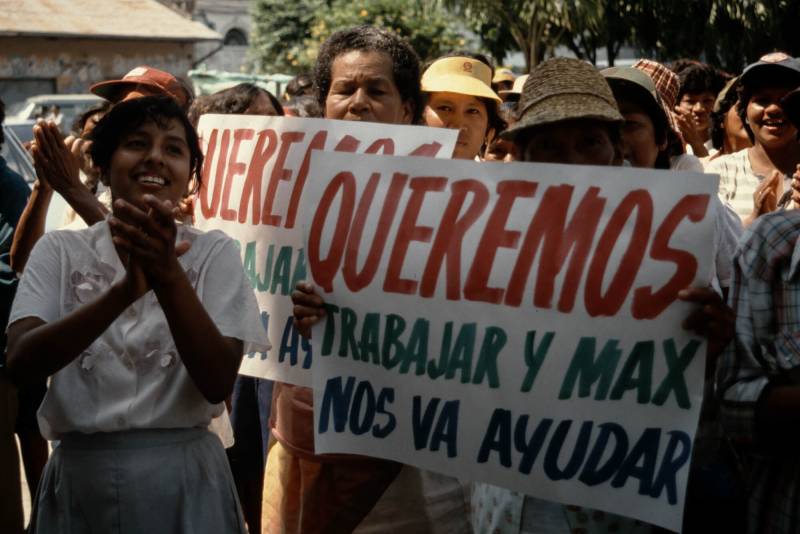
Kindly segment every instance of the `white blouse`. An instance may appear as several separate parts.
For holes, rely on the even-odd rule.
[[[51,377],[49,389],[37,414],[43,437],[52,440],[67,432],[95,433],[147,428],[174,428],[205,427],[224,410],[224,403],[211,404],[202,395],[183,366],[164,314],[152,290],[129,307],[78,357]],[[57,320],[96,298],[124,276],[125,270],[115,250],[107,221],[103,221],[83,230],[48,232],[36,243],[21,279],[12,308],[9,324],[26,317],[37,317],[47,322]],[[191,248],[179,260],[205,309],[223,336],[244,341],[244,352],[266,350],[269,345],[252,289],[244,274],[239,252],[232,239],[218,231],[204,232],[179,224],[177,241],[190,240]]]

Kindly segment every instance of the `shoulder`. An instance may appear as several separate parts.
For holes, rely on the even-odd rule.
[[[716,172],[730,172],[730,170],[735,169],[745,168],[749,167],[749,161],[747,153],[747,149],[743,149],[743,150],[730,154],[720,156],[710,161],[705,168],[707,172],[711,173]]]
[[[203,231],[188,225],[179,225],[177,241],[188,241],[191,245],[184,261],[189,265],[197,267],[203,264],[206,264],[218,257],[222,254],[239,256],[239,242],[233,239],[222,231],[218,230]]]
[[[791,261],[795,246],[800,236],[800,211],[793,210],[771,212],[760,217],[745,231],[736,253],[736,258],[745,275],[767,280],[773,279],[778,271]]]
[[[677,171],[684,171],[703,172],[704,169],[700,159],[693,155],[689,154],[682,154],[672,158],[671,161],[670,170]]]

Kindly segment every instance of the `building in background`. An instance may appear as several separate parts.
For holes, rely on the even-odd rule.
[[[237,73],[247,71],[247,52],[251,27],[251,18],[249,10],[250,0],[160,0],[165,4],[186,14],[194,20],[202,23],[222,36],[222,41],[218,43],[197,43],[195,52],[196,58],[194,63],[202,69]]]
[[[137,65],[150,65],[184,78],[196,60],[196,43],[211,43],[212,48],[223,40],[223,36],[201,23],[193,20],[178,11],[153,0],[0,0],[0,97],[9,105],[30,96],[47,93],[86,93],[90,85],[98,81],[120,77]]]

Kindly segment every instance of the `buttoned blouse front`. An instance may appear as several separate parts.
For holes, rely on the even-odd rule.
[[[50,386],[39,410],[39,422],[44,438],[55,439],[67,432],[95,433],[148,428],[174,428],[207,427],[212,418],[222,413],[225,404],[208,402],[191,379],[176,348],[165,316],[153,291],[149,291],[129,307],[78,357],[51,377]],[[84,230],[51,232],[42,237],[34,248],[22,277],[8,324],[26,317],[37,317],[47,322],[55,321],[103,294],[115,282],[123,278],[125,270],[114,247],[107,222],[103,221]],[[179,224],[177,241],[190,241],[191,248],[179,261],[205,309],[223,336],[243,340],[245,352],[267,350],[268,342],[253,291],[244,274],[238,249],[230,238],[218,230],[206,233]]]

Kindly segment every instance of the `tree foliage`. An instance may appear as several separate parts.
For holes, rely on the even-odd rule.
[[[274,0],[254,0],[253,9],[254,37],[251,41],[251,55],[255,58],[258,71],[293,73],[309,69],[313,66],[320,44],[336,31],[363,24],[376,25],[392,31],[409,42],[424,61],[432,59],[450,50],[465,47],[468,43],[455,26],[452,16],[448,16],[441,8],[433,3],[420,0],[304,0],[296,2],[278,2]]]

